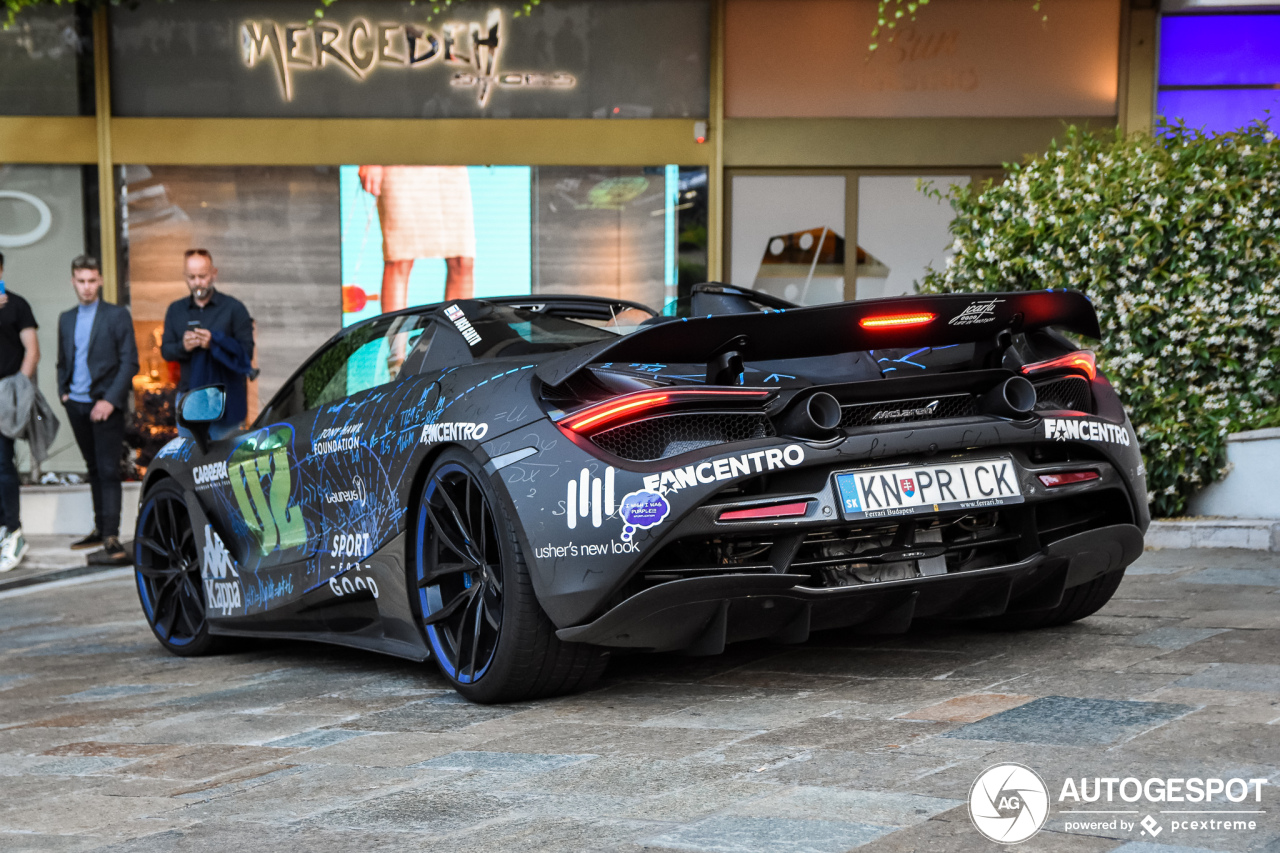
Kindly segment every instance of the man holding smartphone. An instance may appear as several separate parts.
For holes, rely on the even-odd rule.
[[[218,439],[240,428],[247,414],[246,377],[249,373],[254,346],[252,318],[242,302],[216,290],[217,269],[206,249],[188,249],[184,255],[184,275],[191,296],[173,302],[167,309],[161,348],[163,359],[180,363],[179,397],[191,389],[207,384],[222,384],[226,387],[227,402],[223,418],[211,427],[210,438]]]

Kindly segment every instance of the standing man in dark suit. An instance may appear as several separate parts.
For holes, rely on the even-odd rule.
[[[123,448],[125,417],[133,379],[139,364],[132,320],[129,309],[101,301],[102,278],[98,260],[83,254],[72,261],[72,282],[80,304],[59,316],[57,369],[59,394],[87,467],[95,513],[95,531],[70,546],[75,550],[102,545],[101,549],[89,555],[88,563],[99,565],[129,565],[132,560],[119,541],[122,494],[120,467]]]

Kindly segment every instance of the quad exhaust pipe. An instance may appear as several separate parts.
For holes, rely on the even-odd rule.
[[[1008,418],[1023,418],[1034,409],[1037,398],[1035,387],[1026,378],[1016,376],[1007,379],[982,395],[979,401],[980,409],[985,413]]]
[[[816,392],[792,407],[779,423],[780,431],[786,435],[809,439],[827,439],[837,434],[842,414],[839,402],[833,395],[825,392]]]

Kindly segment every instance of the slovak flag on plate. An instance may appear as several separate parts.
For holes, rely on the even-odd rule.
[[[913,478],[900,478],[900,483],[902,490],[906,497],[913,497],[915,493],[915,486]]]

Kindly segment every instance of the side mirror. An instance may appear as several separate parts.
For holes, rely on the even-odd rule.
[[[223,386],[215,385],[200,388],[190,391],[182,397],[177,415],[178,425],[190,432],[203,452],[208,448],[210,426],[222,418],[225,410],[226,396]]]

